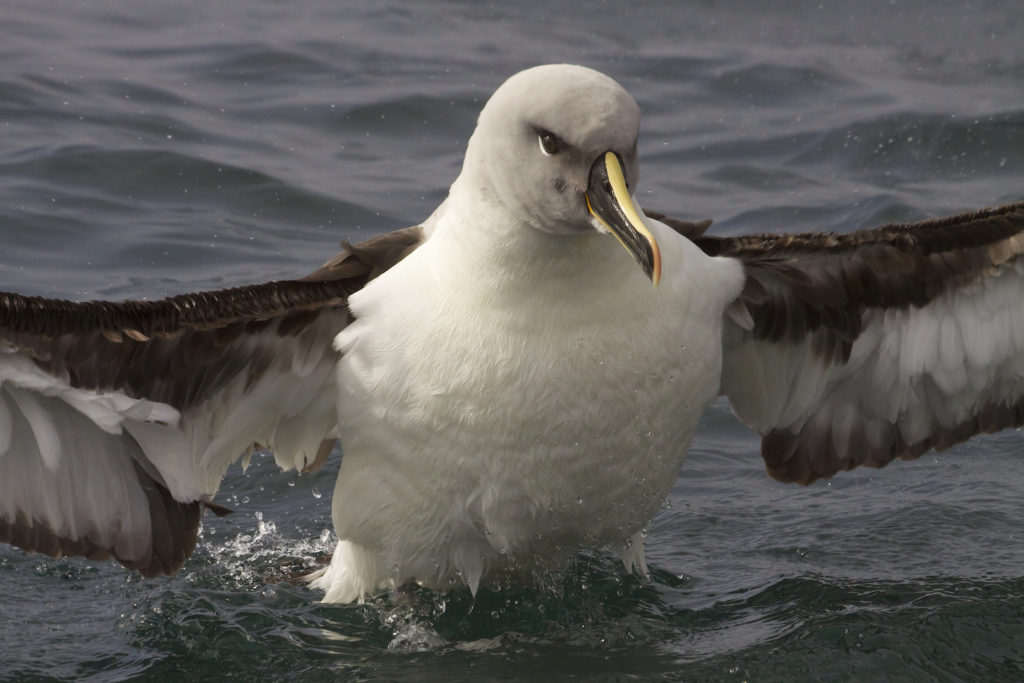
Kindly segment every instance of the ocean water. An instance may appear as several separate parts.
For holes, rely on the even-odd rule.
[[[303,275],[332,255],[343,238],[354,241],[421,221],[446,196],[481,104],[505,77],[526,66],[559,60],[586,64],[612,75],[633,93],[643,110],[640,198],[643,205],[683,218],[714,218],[717,232],[848,230],[1024,200],[1024,5],[1000,2],[752,2],[549,3],[252,1],[131,3],[0,1],[0,289],[71,299],[149,297]],[[855,471],[806,488],[781,485],[764,476],[756,439],[719,402],[710,409],[674,489],[647,532],[651,581],[624,575],[615,557],[602,550],[583,553],[569,575],[536,588],[379,598],[362,605],[329,606],[293,577],[314,568],[333,547],[329,503],[338,457],[311,477],[280,473],[266,457],[228,474],[219,501],[238,511],[227,519],[205,519],[197,552],[178,576],[146,581],[111,564],[51,559],[0,547],[0,680],[166,678],[424,680],[532,679],[801,680],[1021,680],[1024,670],[1024,438],[1013,429],[886,469]]]

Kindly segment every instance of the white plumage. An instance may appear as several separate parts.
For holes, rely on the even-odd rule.
[[[33,551],[115,558],[149,576],[178,570],[192,549],[203,505],[210,506],[226,468],[258,444],[269,446],[283,469],[317,467],[340,436],[343,456],[333,500],[333,521],[340,540],[331,564],[314,578],[328,601],[349,601],[412,581],[439,588],[529,578],[537,569],[559,568],[583,546],[615,546],[627,570],[647,573],[641,533],[676,478],[702,411],[721,391],[739,416],[764,437],[761,449],[772,477],[805,483],[860,465],[878,466],[1024,421],[1024,204],[848,235],[707,237],[699,225],[640,218],[636,205],[638,109],[627,93],[609,78],[585,68],[557,65],[531,69],[510,78],[485,105],[451,194],[420,229],[404,230],[349,248],[308,278],[151,302],[69,304],[0,293],[0,539]]]
[[[734,261],[710,258],[666,227],[649,222],[667,258],[677,265],[656,291],[614,241],[595,233],[577,257],[584,266],[562,278],[543,278],[530,270],[550,268],[549,264],[522,259],[505,278],[496,276],[486,257],[462,258],[460,238],[467,220],[482,220],[476,205],[454,190],[445,214],[424,246],[350,299],[356,319],[334,342],[343,353],[339,368],[339,425],[344,456],[333,499],[334,524],[342,540],[331,567],[316,582],[332,601],[348,601],[381,584],[394,585],[411,578],[445,588],[463,581],[475,590],[483,573],[528,572],[537,564],[559,564],[575,554],[581,543],[619,547],[628,568],[645,568],[639,532],[665,498],[685,455],[701,411],[717,394],[721,352],[721,311],[742,287],[742,273]],[[537,233],[529,239],[565,239]],[[454,282],[478,283],[468,289]]]

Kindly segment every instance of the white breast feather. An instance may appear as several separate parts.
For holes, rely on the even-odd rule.
[[[492,300],[485,288],[474,289],[472,276],[456,291],[432,276],[431,264],[451,263],[437,234],[406,260],[350,300],[356,320],[334,342],[344,356],[339,368],[339,424],[344,455],[334,498],[334,522],[342,541],[330,570],[318,581],[330,600],[349,600],[378,585],[413,577],[433,586],[461,580],[474,589],[487,569],[528,554],[531,560],[572,555],[581,543],[625,543],[652,516],[674,480],[703,407],[716,395],[720,360],[720,311],[740,287],[742,276],[736,263],[708,258],[660,224],[655,224],[670,271],[656,291],[614,241],[607,241],[621,263],[599,281],[553,291],[534,280],[521,298],[507,291]],[[643,568],[641,543],[624,554],[627,564]]]

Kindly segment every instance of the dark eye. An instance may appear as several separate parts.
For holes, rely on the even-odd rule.
[[[545,130],[539,130],[538,135],[539,143],[541,150],[544,154],[549,156],[557,154],[563,149],[564,143],[557,135]]]

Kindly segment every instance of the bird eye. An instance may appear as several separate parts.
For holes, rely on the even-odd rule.
[[[551,156],[557,154],[562,150],[564,143],[557,135],[545,130],[540,130],[538,133],[539,144],[542,152],[547,156]]]

